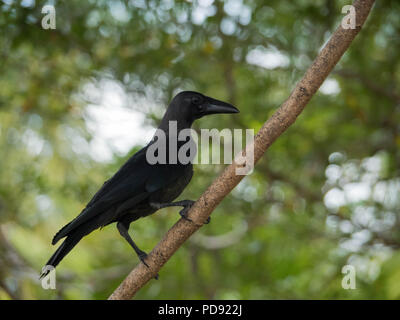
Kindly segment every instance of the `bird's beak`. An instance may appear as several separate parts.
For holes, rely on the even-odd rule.
[[[208,97],[207,96],[207,101],[205,111],[205,115],[216,114],[223,113],[221,114],[235,113],[239,113],[239,110],[231,104],[224,102]]]

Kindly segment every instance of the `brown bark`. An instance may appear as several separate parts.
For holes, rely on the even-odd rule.
[[[327,77],[360,30],[366,19],[375,0],[355,0],[353,4],[356,10],[356,29],[344,29],[339,26],[292,92],[289,97],[263,126],[254,138],[254,162],[258,161],[273,142],[292,124]],[[244,177],[234,174],[238,164],[232,163],[214,181],[190,209],[189,216],[195,223],[181,219],[168,231],[164,237],[151,252],[146,259],[149,269],[142,263],[137,265],[108,299],[131,299],[137,291],[156,275],[159,270],[171,257],[175,252],[194,232],[198,230],[214,209],[224,198]]]

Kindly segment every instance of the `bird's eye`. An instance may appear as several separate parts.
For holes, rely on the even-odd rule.
[[[192,97],[192,103],[196,105],[199,105],[200,103],[201,102],[199,97],[195,96],[196,97]]]

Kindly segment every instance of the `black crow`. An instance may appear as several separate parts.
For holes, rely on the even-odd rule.
[[[187,200],[173,202],[181,193],[191,180],[193,173],[192,163],[182,163],[179,158],[174,162],[150,164],[146,156],[150,147],[159,139],[154,137],[150,143],[131,157],[118,171],[111,179],[107,180],[78,216],[57,232],[52,241],[53,246],[61,239],[66,238],[47,262],[46,266],[56,267],[60,262],[83,237],[97,229],[112,223],[116,222],[119,233],[128,241],[142,262],[146,265],[146,253],[139,249],[128,233],[130,223],[140,218],[152,214],[161,208],[172,206],[182,206],[181,216],[185,218],[188,210],[195,201]],[[170,128],[171,121],[175,122],[178,135],[183,129],[189,129],[194,121],[206,115],[222,113],[236,113],[240,111],[230,104],[214,99],[193,91],[185,91],[176,95],[168,107],[157,132],[165,132],[165,148],[167,156],[171,155],[169,146]],[[177,141],[177,150],[181,147],[185,141]],[[49,267],[41,274],[42,278],[49,273]]]

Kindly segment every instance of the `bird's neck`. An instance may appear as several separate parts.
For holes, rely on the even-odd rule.
[[[180,118],[174,117],[167,113],[162,120],[150,144],[157,143],[157,148],[161,148],[161,154],[165,154],[166,159],[172,160],[172,163],[181,163],[179,157],[179,151],[183,145],[189,144],[190,154],[185,153],[186,157],[189,157],[190,166],[197,152],[197,149],[190,130],[193,122]],[[186,158],[183,164],[188,165]],[[173,153],[170,158],[171,151]]]
[[[179,136],[180,131],[186,129],[190,129],[192,125],[193,121],[188,121],[184,119],[176,120],[166,119],[164,118],[158,128],[158,129],[163,131],[167,136],[178,134]]]
[[[186,121],[182,119],[178,120],[166,120],[164,118],[161,123],[157,130],[156,134],[157,136],[161,134],[159,131],[161,131],[166,139],[165,142],[166,143],[165,147],[169,150],[171,144],[176,145],[178,149],[189,141],[193,139],[191,131],[186,131],[185,130],[190,130],[192,125],[193,121]]]

